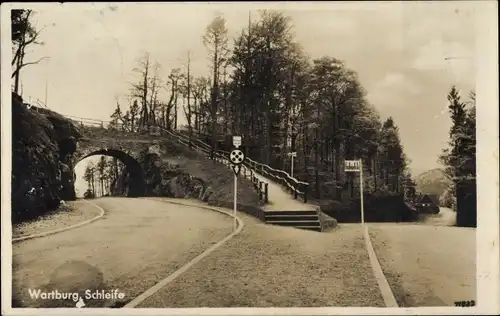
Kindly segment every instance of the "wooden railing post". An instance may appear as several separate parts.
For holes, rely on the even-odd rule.
[[[265,194],[264,199],[265,197],[265,203],[268,203],[269,200],[268,197],[269,199],[268,194],[268,184],[266,181],[264,189],[265,190]]]
[[[304,203],[307,203],[308,199],[307,198],[308,192],[308,188],[309,184],[305,184],[304,187]]]
[[[297,191],[298,191],[299,184],[297,183],[293,186],[294,188],[294,193],[293,191],[294,197],[294,199],[297,199],[298,195]]]
[[[259,187],[258,185],[259,193],[259,199],[262,200],[263,198],[263,192],[262,188],[263,182],[261,181],[259,181]]]

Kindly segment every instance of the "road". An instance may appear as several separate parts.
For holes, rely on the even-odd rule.
[[[61,292],[81,292],[85,290],[103,290],[118,289],[125,294],[124,299],[85,301],[87,307],[100,307],[119,306],[135,297],[232,232],[232,220],[228,216],[212,211],[142,199],[120,198],[104,198],[93,201],[106,210],[106,214],[102,219],[85,226],[42,238],[13,243],[13,307],[74,307],[75,303],[71,301],[31,299],[28,289],[57,290]]]
[[[441,226],[454,226],[456,223],[456,212],[455,212],[451,209],[450,208],[440,207],[440,212],[437,214],[426,214],[421,216],[421,223],[426,225]]]
[[[385,275],[398,302],[401,307],[436,306],[454,306],[454,301],[476,300],[476,240],[475,229],[471,228],[418,225],[383,224],[369,223],[369,229],[373,246]]]
[[[13,307],[75,307],[75,302],[71,301],[31,299],[29,290],[69,292],[82,292],[87,289],[109,291],[116,288],[125,298],[85,301],[86,307],[121,307],[175,271],[232,232],[232,218],[214,211],[165,203],[157,199],[105,198],[93,201],[106,210],[106,216],[86,226],[49,236],[13,244]],[[385,306],[372,271],[359,224],[341,224],[340,228],[328,233],[319,233],[291,228],[266,225],[252,217],[239,213],[245,224],[243,231],[179,277],[142,302],[136,307],[233,307],[252,306],[256,307],[329,306]],[[454,301],[475,299],[475,229],[418,225],[382,224],[369,223],[369,230],[377,257],[400,306],[404,307],[429,306],[453,306]]]
[[[29,295],[29,290],[41,289],[48,292],[56,289],[60,292],[81,292],[87,289],[108,291],[116,288],[127,295],[124,299],[85,301],[86,307],[121,307],[175,271],[203,251],[232,232],[232,218],[212,211],[167,204],[157,200],[117,198],[104,198],[93,200],[107,211],[104,218],[88,225],[47,237],[20,242],[13,245],[13,291],[17,307],[75,307],[74,301],[32,300]],[[136,307],[178,307],[297,306],[383,306],[383,302],[371,269],[360,228],[357,224],[332,233],[319,233],[291,228],[266,225],[252,217],[239,213],[245,224],[244,230],[172,282]]]

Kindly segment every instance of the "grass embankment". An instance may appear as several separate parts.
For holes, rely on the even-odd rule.
[[[208,185],[213,192],[208,199],[208,204],[219,206],[227,206],[233,203],[234,193],[234,172],[226,166],[209,159],[206,155],[172,141],[166,141],[161,144],[166,151],[162,155],[163,163],[176,166],[176,168],[181,170],[195,177],[202,179],[207,187]],[[237,190],[238,192],[238,203],[244,205],[257,207],[261,205],[258,194],[249,180],[239,177]]]

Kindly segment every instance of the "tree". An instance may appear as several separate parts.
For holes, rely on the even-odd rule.
[[[149,123],[149,119],[148,98],[150,89],[149,85],[151,81],[149,76],[151,67],[150,54],[146,52],[143,57],[138,61],[138,67],[134,68],[133,71],[139,74],[140,78],[139,82],[132,84],[131,96],[140,100],[141,105],[139,115],[139,128],[143,130],[147,127]]]
[[[180,85],[181,92],[183,99],[188,101],[183,103],[183,109],[188,125],[189,141],[188,146],[190,147],[192,146],[191,139],[193,135],[193,119],[195,115],[194,110],[191,103],[192,87],[192,78],[190,70],[190,64],[191,62],[190,57],[190,53],[188,50],[187,63],[187,73],[182,77],[183,79]]]
[[[36,44],[44,44],[38,40],[41,30],[37,31],[31,20],[34,14],[34,10],[18,9],[11,9],[11,36],[13,53],[13,57],[11,63],[13,70],[11,78],[14,78],[14,92],[18,94],[21,70],[25,67],[29,65],[37,64],[41,61],[49,57],[43,57],[35,61],[26,62],[25,57],[27,52],[26,48],[31,45]]]
[[[379,152],[380,162],[380,171],[381,171],[385,186],[392,192],[398,192],[402,189],[401,182],[402,176],[407,166],[406,159],[400,139],[399,135],[399,131],[392,118],[393,117],[389,117],[382,126]]]
[[[314,61],[314,65],[311,71],[310,87],[312,95],[312,103],[316,105],[316,140],[315,144],[316,148],[315,152],[316,170],[320,168],[319,166],[318,157],[320,150],[319,146],[327,147],[329,142],[335,162],[335,179],[339,184],[342,182],[341,165],[341,148],[342,144],[347,144],[346,149],[346,153],[350,159],[355,159],[356,153],[355,146],[355,142],[359,137],[352,130],[355,118],[358,113],[363,102],[364,93],[360,85],[354,72],[346,68],[342,62],[334,58],[326,57]],[[316,190],[319,191],[319,182],[318,171],[316,171]],[[337,196],[340,196],[340,192],[341,186],[337,184]]]
[[[446,166],[445,171],[447,176],[455,182],[459,181],[460,178],[465,175],[463,170],[467,157],[467,150],[466,148],[472,140],[466,141],[469,137],[468,133],[472,131],[471,125],[467,128],[470,124],[471,120],[475,113],[468,119],[468,114],[466,108],[467,104],[461,100],[461,96],[455,86],[452,86],[447,98],[449,103],[448,108],[451,116],[452,124],[449,134],[449,144],[448,148],[444,149],[443,153],[440,157],[440,161]],[[475,117],[474,120],[474,129],[475,131]]]
[[[89,162],[86,167],[84,173],[84,179],[87,183],[88,185],[88,191],[91,191],[92,195],[90,196],[95,197],[95,195],[96,195],[94,182],[95,180],[95,167],[93,163],[91,162]]]
[[[179,68],[171,69],[171,72],[168,78],[170,85],[170,93],[171,91],[170,97],[168,103],[164,104],[162,111],[162,116],[163,126],[170,130],[173,126],[175,130],[177,127],[177,105],[179,90],[179,81],[183,78]],[[168,90],[167,86],[163,87]]]
[[[117,129],[121,126],[123,127],[125,122],[124,121],[122,113],[120,106],[120,105],[117,101],[117,105],[114,111],[111,115],[111,120],[109,125],[110,128]]]
[[[212,82],[211,101],[211,121],[212,129],[211,133],[212,143],[211,154],[210,158],[214,160],[214,155],[216,140],[215,136],[216,134],[216,125],[217,103],[219,92],[219,75],[220,67],[222,62],[228,54],[227,47],[228,40],[227,35],[226,21],[222,16],[218,16],[207,26],[206,31],[203,37],[203,43],[209,52],[209,55],[212,61],[213,78]]]
[[[100,192],[100,196],[104,196],[105,194],[105,186],[106,176],[107,176],[105,171],[107,166],[107,162],[105,157],[103,156],[101,156],[97,164],[97,170],[99,182]]]
[[[456,206],[457,216],[457,225],[464,226],[475,226],[477,213],[475,200],[469,197],[476,194],[476,117],[475,100],[476,98],[474,90],[469,94],[470,100],[465,102],[461,98],[460,93],[453,85],[448,95],[449,106],[448,107],[452,122],[450,130],[448,147],[443,150],[440,160],[445,166],[445,173],[452,181],[451,187],[447,191],[446,202],[452,206]]]
[[[210,116],[209,99],[210,79],[203,77],[198,77],[193,80],[193,87],[192,91],[193,99],[194,128],[197,130],[198,134],[203,130],[204,132],[208,132],[208,126],[205,125],[205,119]]]

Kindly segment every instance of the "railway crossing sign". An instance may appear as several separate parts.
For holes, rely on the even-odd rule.
[[[241,150],[237,149],[233,149],[230,154],[229,157],[229,159],[232,164],[232,166],[231,166],[236,176],[238,175],[241,169],[241,166],[240,166],[243,162],[245,157],[243,152]]]
[[[243,152],[242,151],[238,149],[235,149],[231,151],[229,159],[230,159],[231,163],[235,165],[239,165],[243,163],[245,157]]]

